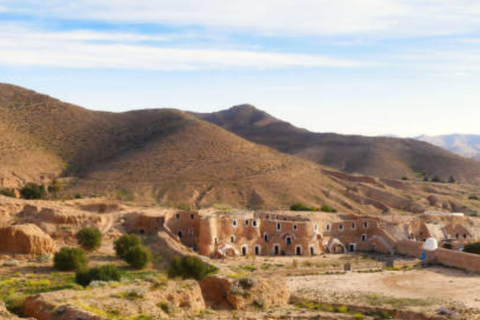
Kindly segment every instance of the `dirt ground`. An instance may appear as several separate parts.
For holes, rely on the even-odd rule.
[[[398,271],[387,271],[366,273],[348,272],[344,274],[296,276],[289,277],[287,282],[292,294],[322,300],[350,301],[352,303],[361,301],[368,304],[373,302],[411,306],[415,309],[433,309],[444,306],[459,305],[468,308],[480,309],[480,276],[476,274],[469,274],[459,270],[435,267],[418,270]]]

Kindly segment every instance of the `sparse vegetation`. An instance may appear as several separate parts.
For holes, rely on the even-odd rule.
[[[54,267],[59,270],[64,271],[69,271],[85,269],[88,263],[87,257],[86,256],[85,251],[80,248],[70,247],[63,247],[54,256]]]
[[[76,272],[75,278],[75,282],[85,287],[89,285],[93,281],[103,281],[107,282],[112,281],[120,281],[121,277],[121,273],[115,265],[111,264],[101,266],[90,269],[85,268],[79,269]]]
[[[336,209],[331,207],[327,205],[323,205],[320,209],[322,212],[335,213],[338,211]]]
[[[187,279],[191,278],[193,279],[200,280],[210,275],[218,272],[218,268],[217,268],[202,261],[199,257],[193,256],[184,256],[181,258],[177,257],[173,259],[169,269],[168,273],[170,277],[176,277],[178,276]]]
[[[305,205],[302,203],[296,203],[290,206],[290,208],[291,211],[318,211],[318,208],[313,207],[309,207]]]
[[[6,196],[7,197],[16,198],[16,197],[15,193],[13,189],[3,189],[1,190],[0,191],[0,195]]]
[[[476,242],[474,243],[470,243],[465,245],[463,251],[468,253],[479,254],[480,254],[480,242]]]
[[[20,190],[21,197],[28,200],[42,199],[46,198],[47,194],[46,190],[44,185],[39,185],[34,183],[30,183],[26,185]]]
[[[98,229],[90,227],[85,227],[87,228],[82,228],[76,235],[78,242],[82,247],[83,248],[88,251],[93,251],[97,249],[101,246],[102,240],[102,235],[100,231]]]

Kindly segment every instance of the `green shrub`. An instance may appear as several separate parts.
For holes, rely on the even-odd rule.
[[[77,270],[75,278],[75,282],[85,287],[89,285],[93,281],[120,281],[121,277],[121,273],[115,265],[111,264],[106,264],[108,265],[104,265],[97,267],[93,268],[89,270],[85,268]]]
[[[480,254],[480,242],[475,242],[477,243],[470,243],[465,245],[463,251],[468,253],[479,254]]]
[[[318,209],[314,207],[309,207],[307,206],[302,203],[296,203],[290,206],[290,208],[291,211],[318,211]]]
[[[23,187],[20,191],[22,198],[30,200],[37,199],[43,199],[46,197],[47,193],[44,186],[33,183],[30,183]]]
[[[210,275],[218,272],[218,268],[214,266],[205,263],[199,258],[195,256],[184,256],[181,258],[177,257],[173,259],[169,269],[168,273],[170,277],[174,277],[179,276],[185,279],[192,278],[198,280],[200,280]]]
[[[343,306],[339,306],[335,307],[335,312],[340,313],[348,313],[349,309],[347,306],[341,305]]]
[[[157,305],[162,311],[168,315],[172,313],[173,311],[173,306],[170,302],[162,301],[163,302],[159,302]]]
[[[10,189],[3,189],[1,190],[0,191],[0,195],[6,196],[7,197],[16,198],[16,196],[14,190]]]
[[[476,201],[480,200],[480,198],[476,195],[471,195],[467,198],[470,200],[478,200]]]
[[[102,235],[100,231],[98,229],[94,228],[86,227],[88,228],[82,228],[76,235],[76,237],[79,243],[82,247],[88,251],[93,251],[97,249],[101,246],[102,240]]]
[[[134,248],[141,245],[141,241],[139,237],[136,235],[124,235],[115,241],[114,245],[116,253],[117,256],[123,259],[126,259],[126,257],[129,251]]]
[[[67,271],[84,269],[88,263],[85,251],[80,248],[70,247],[64,247],[54,255],[54,266],[55,268],[63,271]]]
[[[131,266],[137,269],[142,269],[146,267],[148,263],[152,261],[152,255],[150,251],[145,247],[141,245],[138,245],[129,250],[125,258],[125,261]]]
[[[336,213],[337,211],[336,209],[331,207],[327,205],[323,205],[320,209],[321,211],[326,212],[332,213]]]

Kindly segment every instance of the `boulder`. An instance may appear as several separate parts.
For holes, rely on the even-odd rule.
[[[37,226],[32,224],[25,224],[23,225],[17,225],[5,227],[0,229],[0,252],[3,252],[13,254],[26,254],[39,255],[51,253],[55,252],[55,244],[52,238]]]

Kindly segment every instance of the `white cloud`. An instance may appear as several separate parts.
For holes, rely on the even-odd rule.
[[[3,0],[4,5],[8,5],[12,10],[37,15],[81,19],[94,19],[103,21],[136,22],[188,26],[218,27],[223,30],[232,28],[236,30],[283,35],[289,34],[336,35],[366,34],[370,35],[399,37],[452,34],[475,31],[480,27],[480,3],[476,0],[318,0],[204,0],[200,1],[188,0],[76,0],[51,0],[47,1]]]
[[[77,68],[145,69],[150,70],[185,70],[239,68],[269,69],[299,67],[318,67],[351,68],[374,65],[371,63],[352,60],[326,57],[321,55],[293,54],[239,50],[206,49],[188,48],[160,47],[130,42],[143,40],[158,39],[163,40],[163,36],[151,36],[88,31],[58,32],[41,32],[22,27],[0,27],[0,65],[9,66],[39,66]],[[117,41],[97,42],[93,40],[110,40],[113,38]]]

